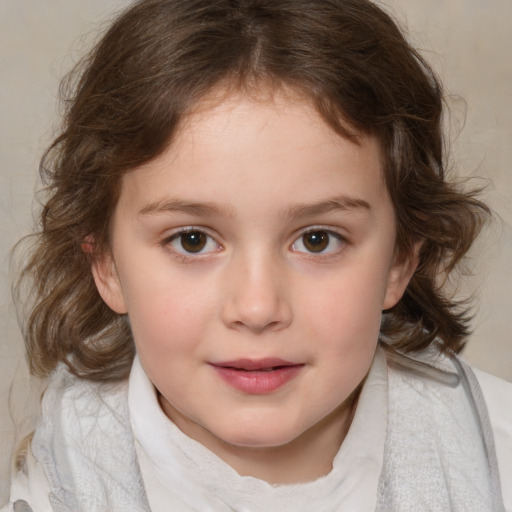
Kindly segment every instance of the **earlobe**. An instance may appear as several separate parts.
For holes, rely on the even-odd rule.
[[[400,301],[419,263],[419,255],[423,241],[419,241],[414,244],[412,251],[406,254],[397,254],[392,267],[389,273],[387,287],[382,309],[385,310],[392,308]]]
[[[97,288],[100,295],[106,304],[115,312],[119,314],[126,314],[127,310],[121,285],[112,255],[109,253],[100,256],[95,259],[92,265],[92,273]]]

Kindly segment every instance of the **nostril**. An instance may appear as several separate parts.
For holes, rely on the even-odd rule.
[[[268,322],[263,321],[257,322],[253,320],[235,320],[231,322],[226,322],[230,328],[238,330],[246,330],[257,334],[268,331],[276,331],[284,328],[288,326],[290,322],[288,318],[284,318],[280,320],[275,320]]]
[[[222,308],[223,322],[230,328],[239,330],[244,329],[254,333],[258,333],[269,330],[278,330],[288,325],[291,319],[291,311],[287,299],[285,277],[277,278],[275,265],[263,260],[252,263],[246,259],[241,259],[238,266],[231,267],[226,277],[224,302]]]

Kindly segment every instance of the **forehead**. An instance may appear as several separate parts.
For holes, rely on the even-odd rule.
[[[334,185],[338,192],[369,202],[378,199],[385,192],[380,153],[377,141],[369,136],[360,134],[352,140],[341,136],[328,126],[308,101],[289,90],[255,97],[239,93],[211,95],[199,104],[183,121],[175,137],[162,154],[124,177],[121,196],[129,194],[131,202],[166,200],[169,195],[196,201],[214,201],[235,202],[239,206],[255,200],[282,203],[289,201],[306,202],[329,199]],[[237,200],[245,194],[250,201],[243,203]]]
[[[288,123],[283,134],[289,133],[292,128],[301,129],[307,126],[311,136],[314,130],[324,141],[334,141],[341,135],[356,143],[366,136],[360,131],[354,128],[351,123],[341,116],[335,121],[330,119],[336,126],[331,126],[321,116],[315,106],[315,100],[304,90],[281,83],[273,85],[260,80],[251,85],[246,85],[242,90],[239,86],[222,83],[211,90],[184,115],[179,127],[176,139],[180,141],[198,131],[204,135],[209,128],[219,129],[217,122],[226,122],[225,128],[238,121],[249,128],[254,127],[260,121],[264,127],[279,129]],[[281,117],[281,127],[274,122]]]

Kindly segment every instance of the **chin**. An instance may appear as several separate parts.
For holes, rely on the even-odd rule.
[[[292,442],[300,436],[301,432],[295,432],[293,428],[284,430],[281,425],[275,427],[264,423],[260,428],[249,427],[227,432],[218,436],[221,439],[226,443],[233,446],[241,448],[257,449],[274,448],[284,446]]]

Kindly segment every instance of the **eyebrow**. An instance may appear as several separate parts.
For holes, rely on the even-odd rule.
[[[172,213],[176,212],[199,216],[222,216],[231,217],[233,213],[232,209],[227,207],[221,207],[213,203],[205,202],[184,201],[176,199],[171,199],[167,200],[155,201],[149,203],[139,211],[139,215],[148,215],[162,213]]]
[[[283,217],[300,218],[314,216],[336,211],[355,211],[359,210],[371,212],[371,206],[366,200],[348,196],[338,196],[336,197],[313,203],[297,204],[287,208],[282,213]]]
[[[281,216],[285,218],[301,218],[318,215],[335,211],[352,211],[362,210],[371,211],[371,206],[367,201],[357,198],[346,196],[340,196],[328,199],[312,203],[299,203],[286,208],[281,212]],[[233,209],[229,207],[220,206],[214,203],[185,201],[176,199],[167,199],[169,200],[152,201],[145,206],[139,211],[139,215],[147,215],[163,213],[172,213],[177,212],[197,216],[218,216],[233,217]]]

